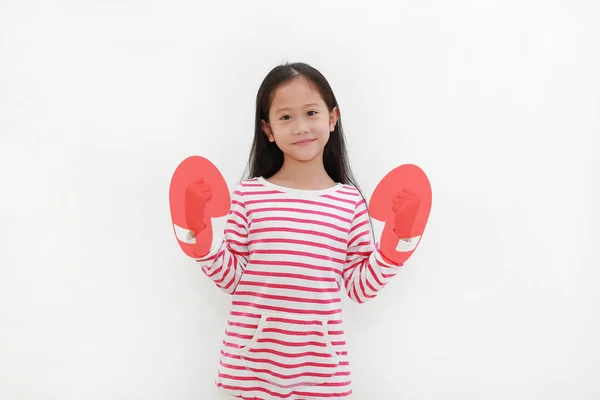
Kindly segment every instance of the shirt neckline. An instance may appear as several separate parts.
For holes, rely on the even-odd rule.
[[[260,176],[261,177],[257,177],[257,180],[266,187],[283,192],[288,193],[304,195],[321,195],[330,193],[335,192],[343,187],[343,183],[336,183],[336,185],[329,188],[323,189],[314,190],[308,189],[300,189],[282,186],[267,181],[264,177]]]

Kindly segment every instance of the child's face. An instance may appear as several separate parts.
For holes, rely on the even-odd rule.
[[[322,160],[323,151],[330,134],[334,130],[338,117],[338,112],[336,108],[330,113],[318,90],[305,79],[295,79],[290,82],[281,86],[276,90],[269,114],[269,124],[262,120],[262,126],[269,140],[276,143],[286,157],[299,161],[306,162],[318,159]]]

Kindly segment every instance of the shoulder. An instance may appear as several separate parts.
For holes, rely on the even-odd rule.
[[[255,178],[250,178],[248,179],[244,179],[237,183],[233,189],[233,195],[242,196],[256,190],[260,189],[262,186],[259,181]]]
[[[341,184],[338,193],[347,195],[348,196],[353,199],[354,199],[358,202],[365,199],[365,196],[362,190],[358,187],[352,184]]]
[[[342,202],[345,207],[350,206],[355,212],[360,209],[366,205],[366,198],[364,194],[360,188],[352,184],[340,184],[338,189],[336,191],[334,196],[331,197],[336,200]]]
[[[359,196],[361,192],[361,191],[357,186],[347,183],[349,184],[340,184],[339,191],[348,193],[350,195],[355,196]]]

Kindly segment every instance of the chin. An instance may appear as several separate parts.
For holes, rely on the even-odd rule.
[[[322,157],[322,152],[312,152],[308,153],[298,152],[290,152],[289,154],[288,152],[288,157],[296,161],[303,162],[308,162],[313,161]]]

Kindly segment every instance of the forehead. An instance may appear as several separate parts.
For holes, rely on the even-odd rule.
[[[316,104],[322,106],[326,106],[319,91],[317,90],[316,86],[306,79],[297,78],[278,87],[275,92],[271,106],[271,110],[275,112],[282,109],[299,109],[309,104]]]

